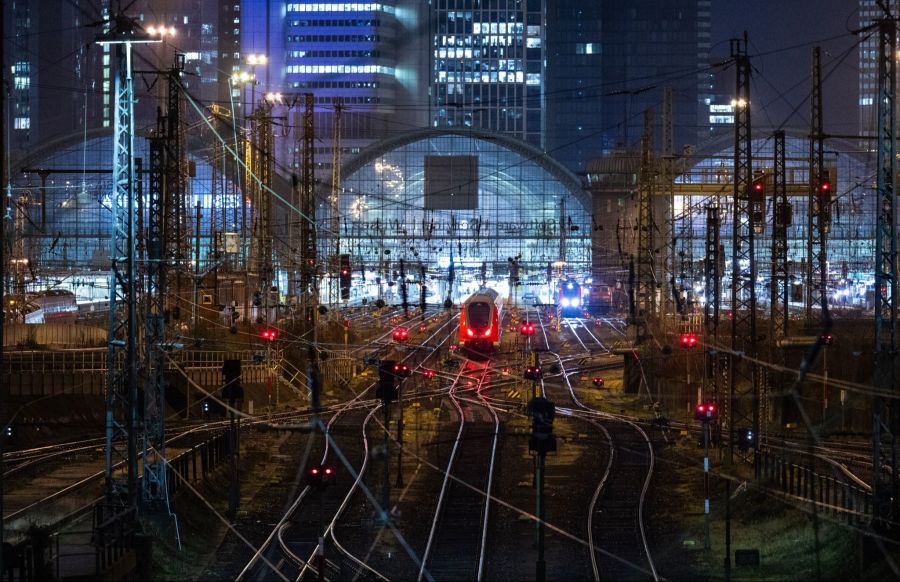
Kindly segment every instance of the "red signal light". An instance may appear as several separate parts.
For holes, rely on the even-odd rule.
[[[680,335],[680,344],[682,348],[687,349],[695,348],[698,345],[699,341],[697,334],[693,333],[685,333]]]
[[[710,402],[700,403],[695,407],[695,419],[705,423],[706,422],[717,420],[717,409],[715,404]]]
[[[319,470],[317,467],[315,467],[310,470],[310,472],[311,474],[316,475],[318,474]]]
[[[754,181],[753,186],[754,191],[758,193],[763,191],[764,186],[762,182],[755,182]]]
[[[394,330],[393,335],[393,339],[396,341],[406,341],[409,337],[409,333],[407,329],[401,327]]]
[[[333,469],[330,467],[326,467],[324,471],[326,475],[330,475],[333,473]]]
[[[271,329],[264,329],[261,333],[261,337],[266,340],[271,341],[277,339],[277,330]]]

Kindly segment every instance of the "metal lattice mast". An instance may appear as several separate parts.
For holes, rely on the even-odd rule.
[[[735,431],[737,427],[752,428],[754,434],[758,434],[759,421],[758,378],[756,367],[743,360],[742,356],[756,357],[756,263],[754,253],[754,218],[751,199],[752,163],[750,104],[750,60],[746,53],[747,39],[746,34],[743,40],[731,39],[731,56],[736,66],[735,114],[735,135],[734,148],[732,268],[731,307],[732,314],[729,400],[727,421],[729,430],[728,461],[733,462],[735,443]]]
[[[168,77],[166,145],[167,149],[166,162],[166,198],[165,202],[166,216],[166,239],[172,243],[165,250],[173,255],[173,272],[169,275],[174,277],[174,305],[170,308],[174,319],[180,319],[181,306],[183,302],[182,273],[186,266],[186,257],[189,255],[185,224],[186,218],[186,198],[187,187],[186,164],[182,118],[182,91],[180,78],[185,65],[185,55],[177,53]]]
[[[329,225],[330,235],[332,239],[332,273],[338,273],[340,269],[339,258],[341,253],[340,246],[340,208],[342,185],[341,165],[342,161],[342,141],[341,136],[342,130],[341,119],[344,106],[341,98],[336,98],[334,109],[333,134],[332,138],[333,146]],[[335,277],[334,284],[330,285],[332,305],[337,305],[340,300],[340,290]]]
[[[254,195],[252,199],[254,210],[252,229],[253,246],[255,250],[253,265],[257,278],[258,290],[265,299],[266,315],[268,317],[269,292],[273,277],[273,250],[271,224],[271,215],[272,197],[269,191],[272,184],[273,170],[272,146],[274,141],[271,106],[264,102],[255,111],[251,119],[252,133],[252,170],[253,174],[251,191]]]
[[[143,434],[143,456],[142,503],[160,499],[165,492],[165,467],[162,461],[165,453],[164,428],[165,353],[164,349],[166,298],[171,246],[167,244],[172,226],[172,197],[169,189],[168,136],[158,136],[150,139],[147,254],[146,273],[146,292],[147,306],[145,322],[145,341],[144,348],[146,369],[144,386],[145,398],[144,406],[145,424]]]
[[[877,190],[876,196],[875,281],[875,385],[887,391],[895,392],[896,320],[896,307],[897,282],[895,216],[896,162],[895,128],[896,120],[896,22],[890,12],[877,23],[879,36]],[[875,505],[874,516],[882,523],[897,519],[898,483],[896,444],[897,425],[896,400],[889,403],[887,398],[881,397],[876,399],[873,418],[873,497]]]
[[[822,277],[827,268],[827,233],[830,226],[830,198],[821,190],[825,175],[824,166],[824,146],[822,93],[820,55],[820,47],[814,47],[812,54],[812,73],[809,164],[808,223],[806,289],[806,320],[809,325],[820,318],[815,309],[820,309],[827,300],[827,290],[821,286]]]
[[[106,500],[110,504],[136,508],[138,503],[136,411],[138,379],[136,280],[136,223],[134,148],[134,100],[132,66],[132,43],[151,41],[132,20],[117,14],[112,30],[101,35],[97,42],[101,44],[115,44],[116,66],[114,116],[113,187],[110,199],[110,235],[109,312],[107,362],[105,462]],[[124,472],[116,469],[124,465]]]
[[[786,150],[785,131],[777,130],[774,135],[773,185],[774,191],[771,270],[770,321],[770,336],[772,346],[777,340],[788,336],[788,289],[789,279],[787,230],[792,218],[792,210],[787,196],[786,179]]]
[[[792,220],[792,209],[787,196],[786,139],[784,130],[778,130],[774,132],[773,181],[773,207],[771,263],[769,335],[769,361],[784,364],[784,353],[778,346],[779,341],[789,335],[789,293],[788,228]],[[782,373],[773,370],[768,373],[766,382],[760,382],[760,387],[763,392],[760,399],[760,431],[758,443],[764,443],[766,438],[766,427],[770,419],[769,408],[770,404],[769,395],[770,390],[777,390],[782,378]]]
[[[653,184],[654,178],[652,152],[652,134],[653,112],[649,108],[644,115],[644,127],[641,142],[641,153],[638,192],[638,226],[637,297],[638,319],[646,321],[647,317],[655,314],[655,284],[653,252],[653,240],[654,222],[652,210]]]
[[[656,203],[663,206],[657,222],[665,225],[666,231],[663,239],[671,243],[663,248],[666,249],[663,263],[661,277],[666,284],[667,290],[663,293],[664,301],[663,315],[671,313],[674,298],[673,294],[677,292],[675,285],[676,261],[675,244],[674,201],[674,160],[673,147],[674,135],[673,94],[672,87],[667,85],[664,90],[662,122],[662,176],[661,183],[663,190],[663,195],[656,198]]]
[[[720,210],[718,206],[708,205],[706,209],[706,229],[704,271],[705,293],[704,315],[705,345],[707,346],[705,355],[706,369],[706,380],[705,397],[711,396],[721,405],[717,375],[718,371],[718,350],[714,347],[718,341],[719,316],[721,296],[721,290],[720,283],[722,274],[719,269],[720,259]]]
[[[314,98],[312,93],[304,93],[305,105],[303,116],[302,149],[300,191],[300,234],[301,274],[300,291],[305,325],[304,332],[314,332],[315,327],[317,302],[316,265],[316,239],[314,173]]]

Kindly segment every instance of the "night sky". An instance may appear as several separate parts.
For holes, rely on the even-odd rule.
[[[712,0],[712,39],[711,62],[723,61],[729,54],[729,38],[741,37],[746,29],[749,36],[749,53],[754,70],[750,85],[754,103],[753,127],[808,127],[811,55],[812,47],[818,45],[822,47],[824,122],[826,132],[838,134],[855,134],[858,130],[858,56],[855,46],[860,37],[848,31],[858,28],[858,0]],[[730,68],[723,78],[722,90],[734,87],[734,73]]]

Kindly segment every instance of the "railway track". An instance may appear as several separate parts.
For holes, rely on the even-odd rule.
[[[447,467],[418,577],[420,581],[427,568],[434,580],[481,580],[484,572],[485,551],[488,521],[490,517],[490,498],[500,422],[497,413],[480,395],[491,370],[485,368],[476,380],[475,399],[465,397],[460,391],[458,381],[449,394],[459,419],[459,427]],[[471,525],[474,516],[478,516],[479,531],[473,533]]]
[[[592,496],[587,518],[593,572],[596,579],[629,580],[644,580],[649,576],[656,580],[660,580],[649,546],[644,520],[644,507],[655,464],[655,458],[652,441],[646,431],[633,421],[595,410],[582,403],[575,393],[561,358],[556,353],[570,398],[577,408],[571,412],[576,416],[580,410],[589,419],[599,421],[608,443],[609,463]]]

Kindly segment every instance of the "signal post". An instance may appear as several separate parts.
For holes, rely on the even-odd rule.
[[[532,417],[532,435],[529,441],[529,450],[537,455],[537,462],[535,466],[536,507],[537,523],[537,542],[536,581],[544,582],[546,578],[546,566],[544,558],[544,514],[545,510],[543,495],[544,483],[545,461],[546,453],[557,451],[555,435],[553,433],[553,422],[555,415],[555,404],[542,396],[538,396],[531,399],[527,407],[527,414]],[[540,368],[536,373],[540,374]]]

